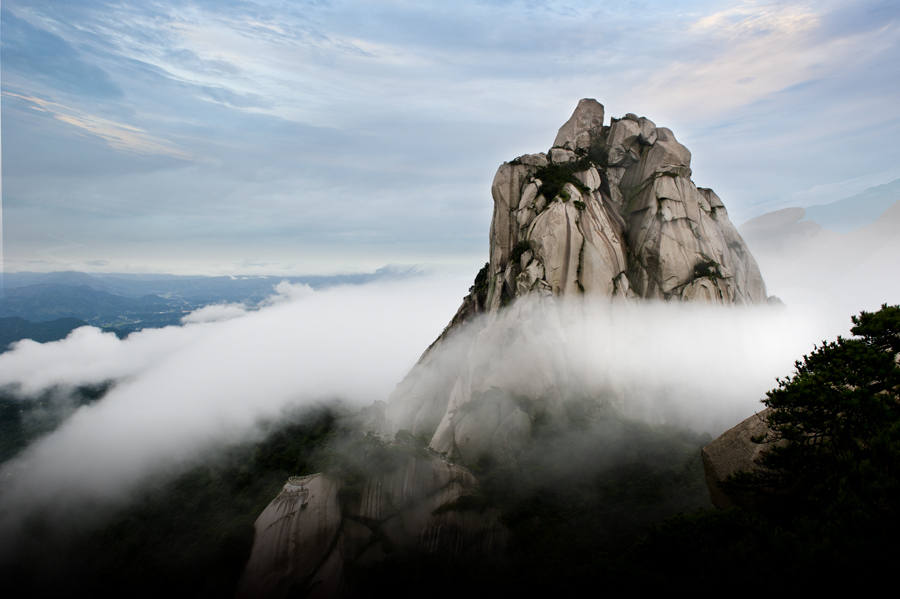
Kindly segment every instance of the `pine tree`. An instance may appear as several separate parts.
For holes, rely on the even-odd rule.
[[[778,381],[778,387],[768,392],[764,403],[772,409],[767,418],[769,427],[765,442],[773,444],[758,460],[763,470],[752,478],[756,484],[797,501],[805,508],[832,509],[839,503],[849,502],[859,508],[894,511],[900,492],[900,354],[900,306],[883,305],[880,311],[853,316],[852,338],[839,337],[833,342],[825,342],[796,364],[796,374]]]

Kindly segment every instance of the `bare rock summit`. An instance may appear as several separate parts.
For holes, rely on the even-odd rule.
[[[697,187],[691,180],[691,154],[668,129],[656,126],[651,120],[631,114],[603,126],[604,108],[596,100],[581,99],[572,117],[564,124],[547,154],[522,156],[499,167],[492,186],[494,209],[490,240],[490,261],[487,273],[488,291],[483,308],[492,312],[512,299],[530,294],[598,294],[611,297],[702,301],[724,304],[764,304],[765,286],[756,263],[727,214],[724,204],[712,190]]]
[[[590,147],[598,139],[602,132],[604,117],[604,106],[593,99],[581,99],[571,118],[561,127],[553,144],[554,148],[566,148],[572,150],[585,149]]]
[[[691,179],[691,154],[669,130],[631,113],[604,126],[604,107],[593,99],[583,99],[547,153],[523,155],[500,166],[491,187],[494,209],[489,242],[489,259],[442,336],[429,349],[388,401],[384,431],[410,430],[415,435],[431,438],[431,448],[471,465],[482,455],[514,456],[530,434],[530,421],[543,411],[563,418],[566,399],[561,389],[573,388],[563,356],[570,344],[553,326],[552,305],[565,299],[592,298],[592,303],[650,300],[700,302],[723,305],[765,305],[766,288],[754,258],[729,218],[722,200],[710,189],[698,188]],[[523,347],[538,337],[544,345],[540,363],[527,363]],[[617,410],[629,407],[619,391],[600,399]],[[617,388],[615,373],[602,373],[607,388]]]
[[[478,560],[501,551],[507,534],[496,510],[470,511],[449,509],[477,486],[478,464],[486,455],[500,463],[515,461],[532,438],[532,427],[545,416],[564,422],[571,394],[581,384],[568,366],[575,340],[566,335],[583,335],[581,328],[560,326],[562,319],[577,320],[580,309],[645,300],[705,302],[715,304],[765,304],[767,294],[757,264],[729,219],[723,203],[712,190],[696,187],[691,180],[691,154],[669,130],[633,113],[604,125],[604,107],[595,100],[583,99],[546,153],[523,155],[500,166],[490,189],[494,204],[489,243],[489,259],[451,322],[385,403],[378,401],[364,415],[366,438],[350,446],[363,456],[379,455],[393,465],[382,472],[364,467],[355,483],[323,474],[292,480],[257,520],[254,548],[238,596],[268,597],[348,595],[348,571],[376,563],[394,550]],[[621,410],[629,405],[628,392],[614,372],[592,373],[601,392],[581,386],[581,396],[593,398],[586,411]]]

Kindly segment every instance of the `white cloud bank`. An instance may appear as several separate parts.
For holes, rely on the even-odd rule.
[[[187,318],[184,326],[140,331],[123,340],[89,327],[76,330],[66,340],[50,343],[21,342],[0,357],[0,386],[16,385],[21,393],[32,394],[58,386],[73,386],[115,379],[120,382],[101,400],[76,410],[61,426],[0,467],[0,538],[12,539],[28,510],[51,507],[53,512],[109,500],[126,500],[147,476],[176,471],[216,443],[250,438],[261,418],[277,416],[283,408],[337,398],[360,405],[386,399],[452,315],[467,283],[455,278],[422,277],[415,280],[313,290],[281,284],[267,305],[255,312],[234,305],[209,307]],[[609,382],[631,386],[635,403],[625,411],[652,422],[699,423],[723,428],[757,409],[765,391],[775,385],[775,377],[788,375],[793,361],[819,341],[849,328],[849,314],[842,315],[843,329],[834,329],[832,316],[797,305],[783,310],[710,309],[700,306],[637,304],[580,320],[555,317],[537,323],[546,330],[529,341],[530,330],[511,331],[508,345],[522,342],[506,355],[500,350],[475,359],[474,370],[490,365],[502,378],[505,360],[516,353],[528,359],[511,361],[507,374],[534,367],[553,368],[562,362],[587,391],[607,387]]]
[[[66,340],[50,343],[19,342],[13,351],[0,355],[0,386],[17,385],[21,393],[33,394],[55,386],[71,386],[117,379],[121,382],[98,402],[80,408],[54,432],[36,442],[0,468],[0,531],[18,522],[22,507],[60,502],[59,492],[47,493],[48,488],[64,491],[66,500],[88,500],[125,497],[142,478],[183,463],[213,443],[247,437],[260,418],[275,416],[286,406],[336,398],[360,404],[385,399],[436,336],[455,309],[465,283],[448,278],[340,287],[317,292],[281,285],[270,306],[237,316],[231,308],[214,308],[231,318],[208,323],[209,309],[184,326],[142,330],[123,340],[88,326],[74,331]]]

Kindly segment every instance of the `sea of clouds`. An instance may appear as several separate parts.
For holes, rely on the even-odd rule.
[[[275,418],[286,408],[335,399],[360,407],[387,398],[425,349],[438,336],[456,308],[468,282],[449,276],[421,276],[404,280],[320,289],[281,283],[260,307],[252,309],[236,304],[209,306],[185,316],[183,326],[141,330],[122,340],[91,326],[77,329],[62,341],[42,344],[25,340],[0,356],[0,385],[27,399],[49,390],[116,381],[104,398],[74,410],[61,425],[0,466],[0,538],[12,539],[23,518],[32,510],[127,500],[147,476],[175,473],[195,462],[205,449],[224,443],[254,438],[262,419]],[[775,386],[775,379],[790,374],[793,362],[817,343],[849,330],[849,314],[837,315],[799,304],[785,307],[748,309],[634,303],[585,318],[554,318],[541,324],[542,330],[565,348],[567,368],[588,387],[606,385],[608,373],[638,392],[631,395],[642,399],[630,412],[651,422],[693,423],[714,435],[759,408],[766,390]],[[532,338],[532,354],[538,359],[547,354],[541,336]]]

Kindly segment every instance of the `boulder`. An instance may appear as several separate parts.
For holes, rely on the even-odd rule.
[[[771,411],[770,407],[749,417],[737,425],[723,433],[701,450],[704,472],[712,503],[719,509],[727,509],[732,507],[755,508],[759,506],[759,498],[752,494],[723,489],[721,483],[731,476],[741,472],[751,472],[759,469],[756,460],[770,445],[753,442],[753,438],[763,438],[768,431],[766,417]]]
[[[563,163],[575,162],[577,159],[577,155],[571,150],[560,148],[554,148],[548,151],[549,161],[552,163],[565,164]]]
[[[266,507],[255,523],[255,537],[251,555],[240,581],[235,597],[244,598],[330,597],[359,594],[348,582],[345,569],[370,566],[384,559],[387,554],[397,551],[448,558],[496,554],[504,545],[508,533],[499,520],[499,512],[494,509],[465,511],[452,509],[452,503],[475,488],[477,481],[468,471],[435,455],[420,452],[410,456],[391,472],[374,475],[355,488],[333,477],[323,474],[290,478],[279,495]]]

